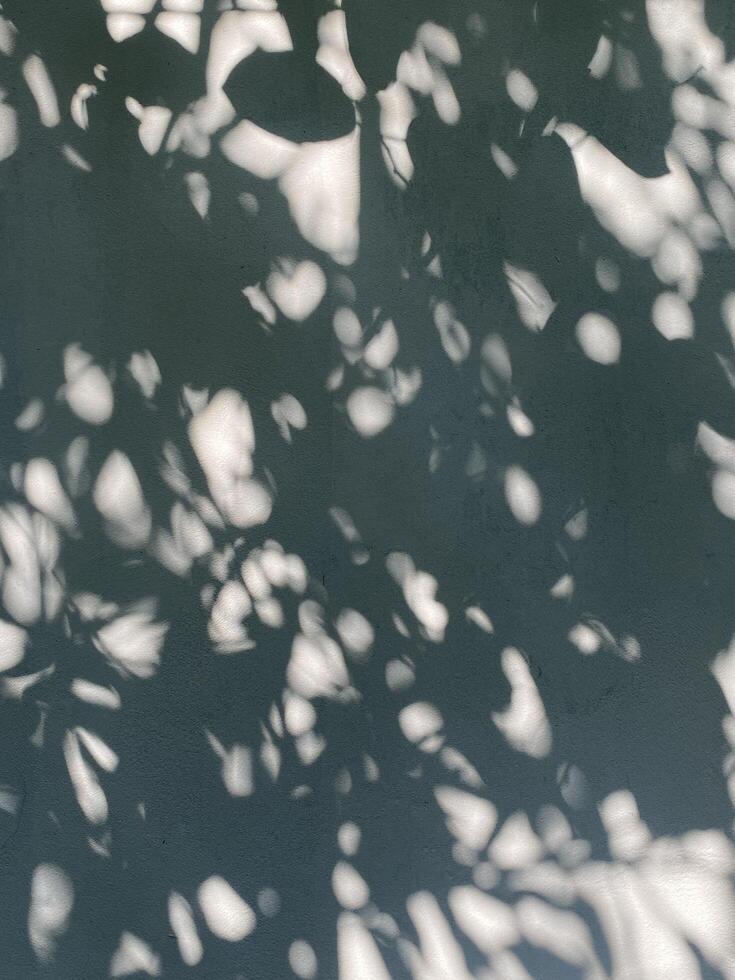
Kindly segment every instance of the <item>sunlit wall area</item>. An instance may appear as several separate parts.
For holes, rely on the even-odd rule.
[[[444,0],[2,0],[0,25],[0,980],[140,980],[735,980],[735,15],[728,0]]]

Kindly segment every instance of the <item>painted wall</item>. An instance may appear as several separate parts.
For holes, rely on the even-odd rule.
[[[0,305],[1,401],[0,618],[0,978],[205,977],[214,980],[415,980],[735,977],[735,782],[735,392],[735,70],[732,15],[725,0],[507,0],[288,2],[272,0],[78,0],[72,5],[6,0],[0,22]]]

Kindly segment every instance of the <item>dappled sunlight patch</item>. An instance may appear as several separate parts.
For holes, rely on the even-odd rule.
[[[92,767],[87,763],[82,754],[78,736],[75,731],[67,731],[64,737],[63,750],[68,772],[79,806],[87,820],[91,823],[96,824],[102,823],[108,819],[108,804],[106,796]]]
[[[636,255],[643,257],[655,257],[669,233],[682,242],[682,234],[675,229],[675,223],[685,224],[701,211],[701,201],[686,167],[672,155],[667,159],[670,172],[661,177],[645,178],[634,172],[592,136],[572,123],[561,123],[555,129],[572,151],[583,200],[592,208],[600,224],[616,237],[621,245]],[[686,253],[697,264],[696,251]],[[665,269],[669,259],[664,259]]]
[[[252,453],[255,449],[255,435],[250,410],[246,401],[233,389],[221,389],[207,405],[195,414],[189,424],[188,431],[192,447],[206,476],[212,497],[224,517],[234,526],[244,528],[266,523],[272,508],[272,498],[262,484],[251,478],[253,471]]]
[[[36,428],[43,422],[45,415],[45,407],[43,403],[40,399],[31,399],[22,410],[15,420],[15,426],[18,430],[23,432],[30,431]]]
[[[690,340],[694,335],[694,317],[688,303],[679,293],[665,292],[658,295],[655,300],[651,312],[651,318],[658,332],[668,340]]]
[[[154,105],[144,106],[132,97],[128,96],[125,101],[126,107],[130,113],[139,123],[138,134],[141,145],[150,156],[154,156],[160,149],[164,138],[168,130],[172,117],[171,110],[163,106]]]
[[[518,811],[508,817],[494,838],[488,849],[489,856],[498,867],[504,870],[513,870],[527,867],[539,861],[543,855],[543,847],[542,843],[531,827],[527,814],[522,811]]]
[[[606,293],[616,293],[620,288],[622,279],[620,269],[618,265],[613,259],[608,256],[601,256],[596,260],[595,267],[595,276],[598,284]]]
[[[69,500],[62,486],[57,469],[47,458],[33,458],[26,466],[24,477],[24,489],[27,501],[37,509],[68,530],[73,529],[76,524],[74,514]]]
[[[203,957],[203,947],[198,934],[191,907],[184,897],[173,890],[168,897],[168,916],[171,929],[176,938],[181,959],[188,966],[196,966]]]
[[[442,730],[444,722],[441,714],[437,707],[427,702],[414,702],[401,710],[398,719],[401,730],[406,738],[411,742],[420,746]]]
[[[535,946],[549,951],[561,962],[587,971],[588,976],[603,976],[602,967],[594,951],[593,940],[588,928],[576,913],[560,910],[536,897],[525,897],[518,902],[515,909],[516,919],[524,937]]]
[[[401,586],[406,604],[419,622],[423,635],[434,643],[442,642],[449,620],[449,613],[445,606],[436,599],[438,584],[437,580],[427,572],[416,569],[412,559],[406,553],[393,552],[386,558],[386,568],[394,580]]]
[[[433,313],[434,322],[440,336],[442,346],[449,359],[455,364],[459,364],[466,360],[470,353],[471,347],[471,340],[467,328],[459,321],[451,304],[441,300],[434,306]]]
[[[588,623],[581,622],[574,625],[570,630],[568,634],[569,642],[582,654],[586,656],[592,655],[598,652],[602,645],[602,640],[598,632],[592,628]]]
[[[190,201],[194,209],[202,220],[207,219],[211,197],[211,192],[208,179],[205,174],[197,171],[191,171],[185,175],[184,182],[186,186]]]
[[[360,152],[359,129],[355,128],[351,133],[335,139],[303,144],[291,163],[279,177],[278,184],[289,205],[290,214],[298,230],[307,242],[326,253],[337,263],[344,266],[350,265],[357,257],[359,242],[358,220],[360,209]]]
[[[150,553],[165,567],[174,574],[182,576],[188,574],[195,559],[203,559],[213,551],[213,540],[210,532],[201,518],[194,510],[187,508],[178,500],[171,508],[170,521],[171,533],[159,528],[150,547]]]
[[[243,294],[249,302],[254,312],[260,315],[266,326],[272,326],[276,323],[277,315],[276,308],[270,300],[259,282],[258,284],[243,288]]]
[[[428,892],[424,891],[411,895],[406,902],[406,908],[415,928],[419,942],[418,949],[405,939],[403,946],[406,956],[407,964],[411,969],[414,980],[429,980],[437,974],[459,980],[471,980],[464,955],[451,927],[435,897]]]
[[[342,824],[338,831],[338,844],[342,853],[348,856],[354,856],[359,849],[361,841],[361,831],[358,825],[351,821]]]
[[[523,410],[518,402],[508,405],[506,413],[510,427],[519,438],[529,438],[535,434],[535,427],[533,422]]]
[[[359,916],[349,912],[342,912],[337,921],[337,939],[339,974],[339,980],[391,980],[378,946]]]
[[[341,611],[335,622],[335,627],[344,648],[357,662],[364,662],[369,656],[374,640],[374,631],[369,621],[360,613],[356,610],[347,608]]]
[[[113,956],[110,964],[109,975],[114,978],[128,976],[141,973],[154,977],[161,975],[161,960],[148,943],[131,932],[125,931],[121,935],[118,947]]]
[[[575,589],[575,581],[573,576],[567,573],[561,576],[554,584],[548,592],[554,599],[561,599],[569,601],[573,597]]]
[[[294,395],[285,392],[279,399],[271,403],[271,414],[278,427],[281,434],[286,442],[291,443],[293,439],[291,431],[293,429],[300,431],[305,429],[307,424],[307,415],[302,405]]]
[[[301,980],[316,980],[318,973],[318,960],[312,945],[305,940],[301,939],[291,943],[288,952],[288,963],[293,973]]]
[[[481,607],[475,605],[473,606],[468,606],[465,611],[465,616],[468,621],[473,623],[484,632],[488,634],[494,633],[493,623],[486,613]]]
[[[399,351],[399,343],[397,331],[392,320],[386,320],[366,345],[363,356],[365,364],[371,369],[377,371],[385,371],[391,364]]]
[[[576,765],[565,762],[558,765],[556,777],[561,795],[566,804],[574,810],[581,810],[589,803],[588,781],[582,769]]]
[[[696,295],[702,272],[701,260],[697,249],[688,236],[677,229],[672,229],[664,236],[652,261],[653,270],[664,285],[676,285],[685,300],[692,300]]]
[[[36,103],[40,120],[43,126],[50,128],[57,126],[61,120],[56,92],[45,64],[39,55],[31,54],[23,62],[22,71],[25,81]]]
[[[6,564],[2,580],[2,600],[4,608],[19,624],[28,625],[36,622],[43,614],[42,589],[42,578],[44,571],[53,569],[58,553],[58,537],[52,526],[44,527],[32,518],[29,512],[17,504],[9,504],[0,509],[0,542],[3,548]]]
[[[156,600],[143,600],[129,606],[97,630],[93,640],[94,644],[116,670],[124,676],[134,676],[140,678],[148,678],[154,674],[160,662],[160,655],[168,629],[168,623],[156,621]]]
[[[506,76],[505,81],[507,94],[516,106],[524,112],[529,113],[533,110],[538,100],[538,91],[535,85],[521,69],[511,69]]]
[[[437,786],[434,791],[437,802],[445,815],[448,829],[459,843],[473,852],[480,852],[486,847],[497,824],[498,816],[496,807],[489,801],[473,794],[448,786]]]
[[[247,745],[235,743],[228,749],[209,731],[205,731],[206,738],[215,754],[220,758],[222,763],[221,772],[223,783],[231,796],[241,798],[251,796],[254,790],[252,751]]]
[[[316,711],[310,702],[304,698],[288,692],[285,699],[284,720],[286,729],[292,736],[297,737],[306,734],[314,728],[317,718]]]
[[[118,691],[112,686],[107,687],[82,678],[75,678],[70,685],[70,692],[80,700],[86,703],[111,710],[119,710],[122,705],[122,700]]]
[[[119,763],[119,756],[96,734],[80,726],[75,726],[74,733],[82,745],[100,768],[110,773],[115,771]]]
[[[596,312],[591,312],[585,314],[578,322],[575,329],[576,338],[583,352],[590,360],[602,365],[611,365],[616,363],[620,360],[621,352],[621,342],[620,333],[617,327],[608,317]]]
[[[339,861],[335,866],[332,873],[332,888],[336,899],[343,908],[350,911],[355,911],[365,906],[370,899],[370,891],[364,880],[354,867],[345,861]]]
[[[88,100],[97,94],[97,86],[87,83],[82,83],[76,90],[72,98],[70,108],[70,113],[73,120],[80,129],[87,130],[89,126],[89,114],[87,104]]]
[[[4,101],[6,94],[4,89],[0,89],[0,162],[10,158],[17,150],[19,143],[18,117],[15,109]]]
[[[65,348],[63,361],[66,383],[60,392],[74,414],[82,420],[93,425],[102,425],[110,419],[114,405],[114,397],[111,383],[107,375],[99,365],[95,364],[90,354],[84,351],[79,344],[70,344]]]
[[[235,165],[264,180],[274,179],[282,175],[296,158],[298,153],[298,145],[265,130],[248,120],[242,120],[221,139],[220,147],[226,158]]]
[[[114,450],[108,457],[101,469],[95,482],[92,495],[95,506],[105,521],[107,532],[115,543],[125,548],[136,549],[143,547],[148,541],[152,527],[152,520],[149,508],[145,502],[141,485],[132,463],[126,454],[119,450]]]
[[[159,12],[154,21],[155,26],[165,35],[178,42],[186,50],[195,55],[199,49],[200,33],[200,19],[197,13],[180,9],[173,9],[173,3],[168,3],[169,9]]]
[[[159,367],[155,359],[149,350],[133,352],[128,363],[128,369],[131,375],[138,385],[145,399],[152,399],[162,380]]]
[[[513,911],[508,905],[493,896],[485,894],[474,886],[457,886],[450,890],[448,898],[449,906],[453,916],[460,928],[479,950],[488,955],[498,952],[516,945],[520,939],[520,934]]]
[[[723,43],[707,27],[704,16],[704,4],[693,2],[673,4],[664,0],[647,0],[646,7],[647,23],[653,37],[660,48],[663,58],[663,67],[672,80],[681,81],[700,71],[707,75],[722,64],[725,52]]]
[[[268,278],[266,286],[268,294],[284,316],[296,322],[302,322],[310,317],[323,299],[326,289],[326,278],[320,266],[308,259],[297,263],[290,259],[281,259]]]
[[[393,420],[395,411],[393,400],[389,394],[377,387],[367,385],[356,388],[347,398],[346,409],[350,421],[359,434],[364,438],[371,438],[377,436],[389,426]]]
[[[337,643],[321,630],[317,630],[309,635],[299,634],[294,639],[285,677],[292,690],[307,700],[316,697],[335,697],[349,686],[349,678],[343,654]]]
[[[508,743],[517,751],[523,752],[534,758],[542,758],[548,755],[552,746],[552,733],[542,700],[527,663],[521,652],[513,648],[506,648],[501,655],[502,668],[511,687],[511,699],[507,709],[492,714],[493,721]]]
[[[557,305],[537,275],[529,270],[514,265],[506,260],[503,266],[508,285],[516,304],[518,315],[522,323],[531,331],[537,332],[543,329]]]
[[[735,520],[735,473],[721,467],[714,472],[711,483],[713,501],[721,514],[726,517]]]
[[[256,925],[255,915],[250,907],[223,877],[214,874],[199,886],[197,894],[199,905],[207,925],[212,933],[221,939],[231,942],[239,942],[252,933]]]
[[[74,904],[74,888],[71,880],[63,869],[53,864],[39,864],[34,870],[31,878],[30,899],[27,928],[30,942],[36,956],[41,962],[48,963],[53,961],[56,944],[59,938],[67,931]]]
[[[0,619],[0,671],[9,670],[15,667],[23,660],[29,640],[27,631],[16,624]]]
[[[390,691],[397,692],[406,690],[412,686],[415,682],[416,676],[414,668],[409,664],[397,659],[393,659],[386,664],[385,673],[386,684]]]
[[[414,175],[414,165],[407,144],[407,137],[409,126],[417,114],[416,106],[407,86],[398,80],[376,94],[380,109],[380,129],[382,141],[382,155],[387,170],[393,182],[403,189]]]
[[[355,101],[360,101],[366,94],[365,86],[356,69],[350,52],[344,12],[340,9],[330,11],[319,19],[317,31],[319,42],[316,58],[317,63],[332,75],[340,84],[346,96]]]
[[[227,581],[220,590],[210,614],[208,626],[209,637],[213,644],[215,652],[229,654],[251,649],[255,646],[243,622],[252,612],[253,606],[250,596],[244,585],[235,581]]]
[[[396,81],[423,96],[431,96],[438,117],[447,125],[456,125],[461,119],[461,107],[446,71],[446,66],[457,66],[461,61],[461,51],[455,35],[452,31],[428,20],[418,28],[412,48],[401,53],[396,70]]]
[[[242,60],[259,49],[270,52],[285,52],[293,49],[293,44],[285,18],[277,10],[276,0],[248,0],[248,3],[237,3],[243,10],[229,10],[222,13],[213,27],[208,54],[207,75],[207,87],[210,92],[221,89],[233,68]]]
[[[633,861],[643,856],[651,841],[651,834],[640,818],[636,802],[631,792],[627,790],[619,790],[606,797],[599,805],[599,813],[608,838],[608,845],[613,858],[622,861]]]
[[[515,519],[522,525],[531,526],[539,522],[542,511],[542,500],[540,491],[534,480],[522,467],[516,465],[508,468],[505,473],[504,480],[504,486],[505,498],[509,508]]]

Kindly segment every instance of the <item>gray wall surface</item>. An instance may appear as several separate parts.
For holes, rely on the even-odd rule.
[[[725,0],[78,0],[2,0],[0,33],[0,980],[136,978],[231,980],[633,980],[735,978],[735,261],[735,13]]]

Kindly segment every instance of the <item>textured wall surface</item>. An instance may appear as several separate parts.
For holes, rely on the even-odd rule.
[[[43,0],[2,0],[0,45],[0,980],[98,980],[109,977],[227,980],[691,980],[735,977],[735,390],[735,14],[729,0]]]

